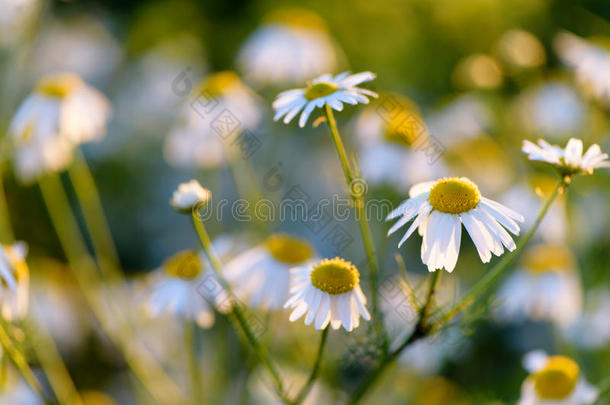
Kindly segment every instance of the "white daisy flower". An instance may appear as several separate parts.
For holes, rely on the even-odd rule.
[[[574,70],[577,83],[578,83],[585,93],[607,104],[610,104],[610,77],[607,72],[610,68],[610,52],[606,47],[584,39],[567,32],[564,32],[557,35],[555,42],[555,47],[562,61],[568,66]]]
[[[522,385],[521,397],[517,405],[584,405],[593,404],[597,399],[599,392],[596,388],[588,383],[581,374],[580,368],[576,362],[568,357],[559,355],[549,356],[543,351],[537,350],[529,353],[524,357],[523,362],[524,367],[530,374]]]
[[[536,321],[547,320],[565,328],[573,324],[579,317],[582,307],[582,287],[577,273],[575,260],[566,246],[545,244],[536,246],[528,250],[525,255],[521,266],[517,271],[513,272],[500,289],[498,296],[499,305],[496,310],[496,319],[503,322],[516,320],[531,319]]]
[[[196,206],[207,204],[211,198],[211,192],[207,189],[201,186],[201,185],[197,180],[193,179],[187,182],[179,184],[178,188],[174,192],[169,204],[177,211],[185,213],[191,213]]]
[[[295,89],[285,91],[279,94],[273,103],[273,107],[275,111],[274,122],[283,117],[283,122],[287,124],[303,109],[299,121],[299,127],[304,127],[310,115],[315,108],[323,108],[327,103],[333,110],[342,111],[344,102],[353,105],[360,103],[368,104],[368,97],[379,97],[376,93],[366,89],[355,87],[359,84],[375,79],[375,74],[367,71],[351,75],[347,72],[339,74],[333,78],[331,74],[325,74],[314,79],[309,83],[307,88]]]
[[[10,124],[8,135],[15,148],[15,171],[19,179],[25,182],[33,180],[45,171],[60,171],[66,168],[71,161],[73,148],[78,144],[99,139],[104,135],[106,125],[110,112],[110,104],[101,93],[84,83],[78,75],[70,73],[61,73],[44,77],[38,83],[34,91],[24,101],[18,109]]]
[[[247,80],[260,85],[274,84],[278,85],[285,84],[299,83],[328,71],[333,71],[338,65],[338,50],[331,37],[323,20],[317,15],[306,9],[294,8],[275,10],[266,19],[265,24],[256,30],[247,40],[238,53],[237,63]]]
[[[434,177],[442,177],[446,171],[440,158],[430,165],[430,157],[426,149],[430,140],[427,129],[415,105],[409,100],[399,95],[391,95],[386,98],[382,96],[380,100],[380,104],[374,103],[369,107],[363,109],[356,119],[353,131],[357,144],[360,170],[363,178],[371,185],[389,184],[402,191],[407,191],[412,184]],[[387,114],[381,113],[385,99],[391,102],[394,107]]]
[[[206,77],[193,91],[193,95],[183,107],[179,120],[171,130],[165,141],[164,150],[164,158],[172,165],[178,167],[187,167],[194,166],[208,168],[217,167],[226,163],[228,153],[240,151],[236,137],[244,131],[254,131],[262,121],[263,113],[262,104],[258,96],[247,86],[243,83],[235,73],[228,71],[214,73]]]
[[[2,282],[0,284],[0,306],[3,318],[9,321],[18,320],[22,318],[27,314],[29,295],[29,270],[25,260],[27,248],[24,242],[17,242],[12,245],[4,245],[0,246],[0,278]]]
[[[493,254],[500,256],[504,251],[505,246],[510,252],[516,248],[514,241],[505,229],[518,236],[520,229],[516,221],[523,222],[524,218],[519,214],[495,201],[482,197],[475,183],[466,178],[452,177],[417,184],[412,187],[409,193],[410,198],[389,214],[386,220],[402,217],[389,229],[388,235],[393,233],[410,221],[415,219],[397,246],[400,247],[416,229],[423,238],[421,258],[431,272],[443,268],[449,272],[453,271],[457,262],[461,239],[461,225],[463,224],[473,241],[483,263],[489,262]]]
[[[236,296],[242,300],[247,300],[250,306],[257,308],[274,309],[282,308],[289,297],[291,274],[290,269],[296,266],[302,266],[309,262],[313,266],[314,248],[307,241],[285,234],[273,234],[260,245],[244,252],[232,260],[224,267],[223,275],[230,284]]]
[[[558,146],[552,145],[539,138],[537,145],[525,139],[521,150],[526,154],[530,160],[547,162],[553,165],[560,171],[563,176],[568,176],[576,174],[592,174],[595,169],[599,168],[610,167],[610,161],[608,161],[608,154],[602,152],[598,144],[591,145],[583,155],[583,144],[582,140],[574,138],[570,138],[564,150]]]
[[[366,298],[359,285],[359,273],[354,264],[337,257],[333,259],[324,259],[318,265],[297,267],[291,270],[293,279],[290,291],[291,296],[284,306],[286,308],[294,308],[288,319],[293,322],[305,315],[305,324],[309,325],[315,320],[315,329],[321,330],[327,327],[329,323],[334,330],[342,326],[348,332],[359,326],[360,315],[366,320],[370,320],[370,315],[366,308]]]
[[[213,309],[208,302],[208,300],[200,286],[213,272],[207,269],[207,261],[202,255],[194,251],[187,250],[176,253],[165,262],[160,269],[156,270],[151,277],[152,281],[149,289],[150,293],[146,303],[146,308],[150,316],[156,317],[164,313],[170,313],[184,319],[195,321],[201,328],[208,328],[212,326],[215,319]]]
[[[587,291],[585,307],[584,311],[580,318],[566,334],[569,339],[582,347],[590,349],[605,349],[610,343],[610,324],[608,321],[608,315],[610,312],[610,290],[606,288],[597,288],[593,290]],[[587,334],[582,332],[587,330]]]

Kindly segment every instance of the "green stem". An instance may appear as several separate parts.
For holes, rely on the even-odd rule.
[[[356,180],[354,173],[349,163],[346,151],[339,132],[337,126],[332,109],[329,105],[325,105],[325,113],[332,140],[338,155],[345,177],[346,183],[356,207],[360,230],[367,259],[369,270],[369,277],[374,324],[376,330],[385,342],[385,335],[382,324],[382,315],[378,307],[378,277],[379,269],[375,249],[373,244],[371,231],[366,216],[364,200],[364,193],[359,193],[352,190],[354,180]]]
[[[328,333],[330,327],[326,327],[323,331],[321,336],[317,354],[314,364],[309,377],[307,381],[301,390],[296,397],[294,401],[294,405],[298,405],[302,403],[306,398],[318,374],[324,351]]]
[[[204,403],[202,387],[201,375],[198,358],[196,334],[196,327],[193,321],[187,320],[184,326],[184,332],[185,346],[189,372],[191,392],[193,403],[195,405],[202,404]]]
[[[284,403],[291,403],[284,391],[283,384],[278,371],[273,364],[267,351],[258,341],[255,335],[248,324],[240,303],[235,298],[228,283],[225,282],[222,276],[222,266],[220,261],[213,250],[211,240],[203,223],[197,215],[197,210],[193,210],[192,217],[192,221],[205,253],[211,264],[223,288],[226,290],[231,302],[232,312],[245,336],[255,353],[272,377],[275,387],[277,393]]]
[[[73,186],[78,200],[82,210],[86,226],[102,273],[107,280],[117,282],[123,280],[118,255],[116,251],[107,220],[106,220],[100,197],[93,177],[81,151],[77,150],[75,153],[75,159],[73,164],[68,170],[69,177]]]
[[[39,382],[29,366],[24,354],[15,346],[5,328],[4,322],[0,322],[0,343],[4,350],[10,357],[14,364],[20,372],[23,377],[28,384],[41,398],[46,399],[46,397]]]
[[[508,267],[508,266],[518,255],[533,236],[549,209],[553,202],[562,190],[567,186],[568,182],[561,180],[556,187],[550,198],[546,202],[541,209],[535,222],[528,232],[519,240],[514,251],[509,253],[488,272],[485,275],[460,302],[451,308],[443,315],[431,325],[426,320],[422,323],[423,315],[429,311],[430,301],[433,294],[429,292],[428,300],[422,309],[418,323],[413,332],[398,348],[386,356],[381,363],[377,366],[349,399],[348,404],[353,405],[359,402],[368,390],[381,375],[386,368],[393,363],[402,351],[417,340],[432,334],[439,330],[441,326],[448,322],[454,317],[468,307],[478,298],[484,294],[486,294],[493,284]]]
[[[158,364],[144,355],[131,331],[131,326],[120,317],[111,322],[108,318],[100,288],[101,283],[95,263],[89,255],[87,248],[71,210],[69,202],[59,178],[56,174],[52,173],[38,180],[39,185],[53,225],[70,266],[84,295],[96,318],[108,336],[122,352],[129,367],[157,401],[166,404],[183,403],[187,402],[183,395],[175,384]]]
[[[3,180],[3,168],[4,162],[0,160],[0,243],[8,243],[14,241],[14,236],[10,221],[10,217],[6,197]]]

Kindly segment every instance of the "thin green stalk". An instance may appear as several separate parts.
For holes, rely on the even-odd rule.
[[[5,328],[4,322],[0,322],[0,343],[5,351],[10,357],[14,364],[20,372],[23,377],[28,384],[41,398],[46,399],[46,397],[39,382],[30,368],[25,356],[13,343],[8,333]]]
[[[378,307],[378,277],[379,269],[375,249],[373,244],[371,231],[366,216],[364,200],[364,193],[356,192],[353,191],[355,177],[349,162],[346,151],[339,132],[337,126],[332,109],[329,105],[325,105],[325,112],[329,130],[342,167],[347,185],[356,207],[361,234],[369,268],[369,278],[372,302],[372,309],[375,327],[385,342],[385,333],[383,332],[382,315]]]
[[[100,293],[101,281],[99,277],[95,263],[90,257],[76,221],[71,211],[70,206],[59,177],[55,174],[50,174],[39,180],[39,185],[53,225],[55,229],[70,266],[88,303],[97,319],[108,336],[122,352],[129,367],[157,401],[168,404],[183,403],[187,402],[183,395],[175,384],[158,364],[147,357],[141,356],[141,349],[131,335],[131,328],[119,316],[110,323],[104,310],[104,302]]]
[[[188,364],[192,401],[194,405],[202,404],[204,403],[202,385],[201,374],[199,366],[196,335],[196,326],[194,322],[187,320],[184,326],[184,331],[185,347]]]
[[[14,241],[14,236],[10,221],[10,217],[7,203],[3,180],[3,168],[4,162],[0,161],[0,243],[8,243]]]
[[[259,359],[269,372],[273,380],[277,394],[286,403],[291,403],[284,391],[283,384],[279,373],[271,361],[269,354],[264,346],[259,343],[255,335],[250,328],[240,305],[235,299],[230,287],[224,280],[222,276],[222,266],[220,261],[213,250],[211,240],[203,223],[197,215],[197,210],[194,209],[192,213],[192,221],[205,253],[211,264],[222,286],[227,292],[232,304],[232,313],[236,319],[242,331]]]
[[[369,374],[364,382],[360,385],[355,393],[349,399],[348,404],[353,405],[359,402],[368,390],[386,369],[388,365],[392,364],[403,350],[414,342],[420,339],[436,332],[445,324],[458,314],[464,310],[483,294],[488,293],[491,287],[508,266],[518,255],[533,236],[558,194],[570,183],[562,179],[558,184],[553,193],[541,209],[535,222],[528,232],[518,241],[516,249],[508,254],[489,271],[471,290],[461,301],[450,309],[442,316],[431,325],[427,324],[421,325],[423,328],[416,326],[413,332],[397,349],[392,352]],[[421,322],[424,311],[429,311],[426,307],[430,305],[427,301],[419,317],[418,326]]]
[[[38,359],[48,378],[52,388],[58,400],[59,404],[72,405],[83,405],[82,400],[77,390],[55,343],[43,326],[37,326],[29,319],[24,325],[26,330],[26,334],[29,339]]]
[[[119,260],[107,220],[106,219],[100,197],[93,177],[81,151],[76,150],[74,162],[68,170],[69,177],[73,186],[80,206],[82,210],[86,226],[102,273],[107,280],[118,282],[124,279],[122,274]]]
[[[307,381],[301,390],[297,395],[294,401],[294,405],[298,405],[302,403],[306,398],[309,393],[318,374],[324,351],[328,333],[330,328],[328,325],[323,331],[321,336],[319,345],[318,350],[314,364],[309,377]]]

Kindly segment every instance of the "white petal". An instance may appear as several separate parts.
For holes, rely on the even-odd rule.
[[[409,228],[403,237],[400,241],[398,247],[401,247],[404,243],[418,226],[422,223],[422,221],[428,220],[429,213],[432,211],[432,206],[426,201],[419,209],[418,215]]]
[[[426,181],[428,182],[424,182],[418,183],[412,186],[409,191],[409,196],[411,197],[415,197],[419,195],[424,193],[429,192],[436,182],[437,181]]]
[[[489,262],[491,258],[491,254],[490,250],[494,246],[490,246],[487,241],[486,236],[478,222],[467,212],[459,215],[467,231],[474,243],[479,255],[482,262],[485,263]]]
[[[571,138],[568,143],[565,149],[565,156],[564,156],[566,164],[573,166],[580,166],[582,159],[583,145],[582,140],[573,138]]]
[[[531,373],[534,373],[545,367],[548,357],[544,351],[540,350],[536,350],[528,353],[524,356],[523,361],[523,365],[526,370]]]

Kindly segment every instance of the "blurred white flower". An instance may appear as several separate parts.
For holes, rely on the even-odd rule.
[[[382,106],[373,105],[364,109],[358,116],[355,122],[353,131],[357,144],[360,170],[363,177],[370,185],[389,184],[401,191],[406,192],[412,184],[436,177],[441,177],[447,172],[441,159],[436,159],[431,163],[430,158],[427,154],[425,148],[429,139],[428,132],[415,106],[405,99],[392,96],[387,96],[397,101],[396,109],[403,109],[400,113],[393,111],[386,115],[379,111]],[[383,104],[384,97],[380,100]]]
[[[235,295],[240,299],[245,300],[254,308],[277,309],[282,308],[289,296],[291,281],[291,268],[308,264],[314,266],[314,248],[306,241],[287,234],[273,234],[260,245],[245,251],[226,264],[223,270],[223,275],[230,284]]]
[[[228,154],[239,149],[234,144],[236,136],[243,131],[253,131],[259,126],[263,115],[261,102],[256,94],[243,83],[236,74],[230,71],[215,73],[206,77],[193,91],[193,97],[188,100],[182,108],[181,115],[178,121],[171,130],[165,141],[164,150],[165,159],[173,166],[182,167],[197,166],[207,168],[216,167],[226,162]]]
[[[416,229],[423,238],[421,250],[421,261],[427,265],[430,272],[442,268],[451,273],[457,263],[461,240],[461,226],[464,225],[475,245],[483,263],[490,262],[493,252],[497,257],[503,254],[505,246],[510,252],[516,248],[514,241],[505,229],[518,236],[520,229],[516,221],[524,222],[523,216],[497,202],[481,196],[478,187],[467,178],[452,177],[416,184],[409,191],[410,198],[389,214],[386,220],[401,217],[388,231],[389,236],[413,219],[413,222],[399,243],[399,248]]]
[[[359,326],[361,316],[366,320],[370,320],[370,315],[366,308],[367,300],[362,291],[359,284],[360,276],[356,267],[351,263],[338,257],[333,259],[324,259],[317,265],[307,265],[293,268],[290,292],[291,296],[284,306],[286,308],[294,308],[288,319],[293,322],[305,315],[305,324],[309,325],[315,320],[314,327],[318,330],[325,329],[329,324],[335,330],[342,326],[348,333]]]
[[[309,83],[307,88],[294,89],[285,91],[279,94],[273,102],[273,107],[275,111],[274,122],[283,117],[283,122],[287,124],[303,109],[299,121],[299,126],[304,127],[310,115],[315,108],[322,108],[326,105],[337,111],[342,111],[344,102],[353,105],[360,103],[369,104],[367,96],[377,98],[377,93],[355,86],[375,79],[376,75],[368,71],[351,75],[348,71],[334,76],[325,74],[314,79]]]
[[[4,245],[0,246],[0,278],[2,282],[0,284],[0,304],[2,317],[8,321],[18,320],[26,316],[28,310],[29,292],[29,270],[25,260],[27,252],[27,246],[22,242],[17,242],[12,245]]]
[[[594,97],[607,105],[610,105],[610,76],[607,71],[610,71],[610,50],[591,41],[586,40],[567,32],[562,32],[556,36],[554,45],[559,56],[564,63],[574,70],[577,82],[586,94]]]
[[[581,316],[575,324],[567,332],[566,336],[572,341],[582,347],[591,349],[606,348],[610,342],[610,322],[608,322],[608,315],[610,312],[610,289],[598,288],[593,290],[587,291],[584,310]]]
[[[174,192],[170,202],[171,206],[178,211],[186,213],[191,213],[194,208],[199,205],[203,205],[208,203],[211,197],[210,191],[202,186],[197,180],[193,179],[188,182],[179,184],[177,189]]]
[[[289,8],[275,11],[266,19],[265,23],[250,36],[239,51],[237,61],[240,70],[248,81],[261,85],[282,85],[300,83],[310,78],[328,71],[334,71],[338,64],[338,50],[329,34],[323,21],[319,16],[305,9]]]
[[[559,355],[549,356],[543,351],[537,350],[528,353],[523,360],[523,366],[530,374],[522,385],[521,397],[517,405],[585,405],[592,404],[596,401],[599,391],[585,380],[577,363],[568,357]]]
[[[193,321],[203,328],[208,328],[212,326],[215,320],[213,308],[208,300],[220,305],[227,296],[203,255],[194,251],[180,251],[171,257],[157,270],[151,276],[151,283],[148,288],[146,303],[146,308],[150,316],[156,317],[164,313],[170,313],[182,319]]]
[[[547,320],[565,328],[573,324],[580,314],[582,307],[582,288],[576,268],[576,263],[567,246],[546,244],[536,246],[527,250],[520,268],[511,274],[500,289],[497,296],[498,304],[496,311],[496,318],[501,321],[521,321],[527,318],[537,321]]]
[[[116,69],[121,61],[123,51],[119,42],[112,35],[100,20],[88,15],[84,15],[76,17],[52,21],[37,37],[37,41],[32,52],[32,61],[27,73],[35,78],[52,72],[67,71],[76,73],[88,82],[98,85],[105,84]]]
[[[562,175],[585,174],[592,174],[594,169],[610,167],[610,161],[608,161],[608,154],[602,152],[598,144],[591,145],[583,155],[583,143],[581,139],[570,138],[564,150],[557,145],[552,145],[541,139],[538,140],[538,145],[524,139],[522,149],[523,153],[527,154],[530,160],[547,162],[559,169]]]
[[[38,83],[35,89],[23,102],[13,117],[8,132],[8,136],[14,146],[14,160],[16,176],[23,182],[30,182],[46,171],[60,171],[66,168],[71,161],[73,148],[78,144],[100,139],[105,133],[106,123],[110,114],[110,104],[102,94],[82,81],[78,75],[71,73],[62,73],[43,77]]]
[[[452,145],[465,139],[470,139],[479,137],[482,133],[486,133],[490,128],[492,124],[492,114],[488,106],[475,96],[470,94],[466,94],[453,100],[426,117],[425,121],[431,134],[437,137],[448,149]]]
[[[574,89],[567,84],[557,81],[551,81],[525,92],[517,101],[516,109],[519,120],[528,132],[535,133],[545,136],[556,138],[560,138],[566,135],[577,133],[585,123],[586,115],[585,105]]]
[[[13,45],[22,38],[27,31],[28,23],[37,7],[39,0],[0,0],[0,10],[3,10],[0,14],[0,47]]]

